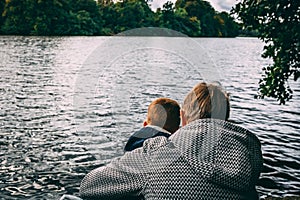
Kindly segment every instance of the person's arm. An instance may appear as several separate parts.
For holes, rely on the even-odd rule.
[[[145,173],[147,169],[146,163],[146,154],[142,152],[142,148],[127,153],[121,157],[112,161],[109,165],[95,169],[86,175],[81,184],[80,189],[80,196],[85,199],[125,199],[131,197],[138,197],[143,189],[145,182]]]

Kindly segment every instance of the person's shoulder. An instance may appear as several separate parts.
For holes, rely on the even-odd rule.
[[[200,137],[206,137],[223,138],[223,139],[228,137],[233,138],[237,138],[244,142],[256,143],[260,143],[256,135],[247,129],[231,122],[225,121],[226,120],[213,119],[207,118],[209,119],[202,119],[196,120],[192,122],[181,128],[170,137],[171,140],[175,140],[180,143],[186,142],[189,143],[189,141],[194,140]]]
[[[131,151],[135,149],[143,146],[143,143],[149,139],[158,137],[160,136],[168,138],[171,134],[166,131],[162,131],[159,129],[153,126],[146,126],[137,131],[131,136],[130,137],[127,142],[124,149],[125,153],[127,151]]]
[[[237,124],[236,124],[232,121],[227,121],[218,119],[206,118],[204,119],[200,119],[196,120],[181,128],[183,130],[193,130],[212,129],[226,129],[238,132],[245,132],[249,133],[251,132],[247,129]]]
[[[160,137],[156,137],[147,139],[144,143],[143,148],[143,152],[146,153],[150,153],[156,151],[161,148],[166,147],[170,142],[167,137],[163,137],[164,136]]]
[[[152,137],[153,136],[159,132],[158,130],[150,126],[145,126],[147,127],[144,127],[135,132],[134,133],[131,137],[141,137],[142,135],[142,138]]]

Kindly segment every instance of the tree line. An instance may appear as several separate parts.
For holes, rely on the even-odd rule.
[[[300,74],[299,70],[300,28],[300,1],[272,0],[243,0],[234,7],[233,12],[238,18],[241,23],[237,24],[231,16],[231,15],[225,12],[218,12],[211,6],[209,2],[202,0],[177,0],[175,4],[169,1],[154,12],[149,6],[150,0],[119,0],[115,2],[111,0],[18,0],[0,0],[0,34],[27,35],[114,35],[127,30],[144,27],[159,27],[172,29],[190,36],[225,37],[234,37],[240,34],[244,34],[252,36],[256,36],[265,42],[263,57],[273,59],[273,64],[263,69],[265,73],[259,83],[259,95],[261,98],[268,97],[276,98],[282,104],[291,99],[293,93],[288,83],[289,79],[299,80]]]
[[[239,26],[227,12],[218,12],[211,6],[209,2],[202,0],[177,0],[175,4],[170,1],[166,2],[162,7],[153,12],[149,5],[152,0],[124,0],[120,1],[106,0],[41,0],[0,0],[0,11],[2,14],[0,17],[0,34],[27,35],[114,35],[127,30],[144,27],[155,27],[168,28],[180,32],[189,36],[226,37],[236,37],[239,33]]]

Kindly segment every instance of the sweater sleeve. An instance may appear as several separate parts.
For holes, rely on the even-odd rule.
[[[145,184],[145,173],[147,169],[146,163],[146,155],[141,148],[127,153],[121,157],[112,161],[109,165],[95,169],[90,172],[86,175],[81,183],[80,188],[80,196],[85,199],[138,199],[138,197],[142,191]]]

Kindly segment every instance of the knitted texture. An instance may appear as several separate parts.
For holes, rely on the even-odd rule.
[[[111,162],[108,166],[96,169],[87,174],[81,184],[80,192],[82,197],[86,199],[136,199],[139,195],[148,200],[181,199],[250,199],[258,199],[257,193],[255,189],[255,185],[259,177],[263,163],[260,143],[256,136],[247,130],[222,120],[206,119],[195,121],[180,129],[169,138],[161,137],[152,138],[145,141],[143,147],[127,153],[123,156]]]
[[[171,133],[167,132],[167,131],[162,129],[158,127],[152,126],[146,126],[148,127],[143,127],[143,128],[135,132],[129,139],[125,146],[124,151],[131,151],[137,148],[142,147],[145,140],[156,137],[161,136],[167,137],[167,138],[171,136]]]

